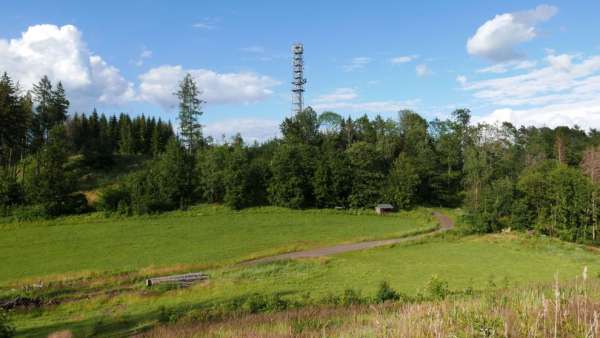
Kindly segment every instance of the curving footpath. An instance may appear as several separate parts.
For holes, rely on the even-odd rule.
[[[294,252],[261,258],[247,261],[241,264],[250,265],[272,262],[282,260],[305,258],[312,258],[331,255],[348,252],[367,249],[420,239],[430,235],[451,230],[454,226],[454,222],[448,216],[436,211],[431,214],[436,218],[440,225],[438,228],[430,232],[425,233],[413,236],[392,239],[369,241],[347,244],[342,244],[334,246]]]

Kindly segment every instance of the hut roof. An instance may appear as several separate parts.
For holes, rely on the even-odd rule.
[[[382,209],[393,209],[393,206],[390,204],[379,204],[375,207],[377,208]]]

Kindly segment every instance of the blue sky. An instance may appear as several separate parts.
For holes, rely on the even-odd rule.
[[[423,2],[375,1],[202,1],[174,2],[162,1],[55,1],[18,1],[4,4],[0,16],[0,71],[7,71],[27,89],[35,79],[47,73],[54,81],[63,81],[73,103],[72,110],[89,111],[94,107],[106,113],[146,113],[175,121],[175,107],[171,93],[178,79],[188,71],[196,77],[207,101],[203,119],[208,135],[232,134],[239,130],[248,139],[264,139],[277,134],[277,124],[290,113],[290,45],[297,41],[304,42],[307,84],[305,101],[319,110],[333,110],[343,115],[380,114],[393,118],[399,108],[411,108],[428,118],[445,117],[456,107],[470,107],[477,121],[509,120],[514,123],[544,125],[577,124],[583,127],[600,127],[600,28],[597,24],[600,2],[596,1],[437,1]]]

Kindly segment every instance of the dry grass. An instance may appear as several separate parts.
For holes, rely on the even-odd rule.
[[[600,333],[600,280],[589,280],[586,268],[581,277],[565,285],[559,285],[558,280],[553,284],[539,285],[528,288],[498,290],[475,296],[407,304],[390,303],[381,305],[367,305],[343,308],[329,307],[306,308],[277,313],[252,315],[233,318],[218,322],[196,322],[184,319],[177,324],[158,327],[147,333],[143,337],[598,337]]]

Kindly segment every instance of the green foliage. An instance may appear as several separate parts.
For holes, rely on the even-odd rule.
[[[0,338],[9,338],[14,336],[16,332],[14,325],[12,324],[8,315],[4,310],[0,309]]]
[[[19,90],[18,86],[14,84],[8,75],[5,72],[0,78],[0,166],[9,166],[13,165],[26,153],[28,132],[30,127],[33,116],[31,100],[30,96],[19,96]]]
[[[433,275],[427,283],[426,286],[426,290],[429,296],[435,299],[445,299],[450,293],[447,281],[440,279],[437,275]]]
[[[397,301],[401,299],[401,296],[397,291],[390,287],[388,282],[383,280],[380,284],[375,297],[375,301],[381,303],[383,303],[387,301]]]
[[[17,177],[6,169],[0,168],[0,215],[5,210],[11,207],[22,203],[24,199],[22,185],[17,181]]]
[[[316,113],[312,108],[308,107],[291,118],[286,118],[281,124],[280,128],[286,142],[291,143],[300,144],[317,145],[319,141],[319,120]]]
[[[402,153],[394,162],[388,178],[386,197],[388,201],[392,203],[397,209],[408,209],[414,206],[418,198],[418,189],[420,182],[420,178],[416,166],[406,154]]]
[[[129,208],[131,204],[131,197],[130,193],[126,187],[122,185],[117,186],[112,186],[104,189],[100,192],[100,196],[98,201],[96,205],[97,209],[102,211],[109,212],[114,212],[123,214],[127,214]]]
[[[348,197],[351,191],[352,183],[352,172],[347,154],[336,149],[327,148],[320,158],[317,162],[313,180],[313,186],[316,206],[322,208],[331,208],[339,206],[348,206]]]
[[[318,123],[319,127],[324,127],[326,132],[327,133],[332,134],[340,131],[341,126],[344,119],[338,114],[330,111],[322,112],[318,117]]]
[[[199,91],[196,84],[189,72],[179,84],[179,89],[176,94],[179,99],[179,113],[180,127],[182,143],[189,152],[201,145],[202,138],[201,127],[197,119],[204,113],[201,110],[201,104],[204,102],[198,98],[199,94]]]
[[[361,296],[361,292],[354,289],[345,289],[340,299],[340,305],[345,306],[356,305],[365,303],[367,300]]]
[[[520,198],[515,207],[515,222],[521,226],[530,228],[535,224],[538,230],[546,234],[555,235],[567,240],[592,239],[591,226],[595,221],[591,216],[590,211],[592,207],[592,194],[595,188],[590,181],[580,170],[551,162],[545,162],[523,174],[519,179],[517,185]]]
[[[352,172],[353,181],[351,193],[348,198],[350,206],[354,208],[373,207],[380,202],[382,182],[384,177],[383,170],[382,156],[377,152],[374,145],[363,141],[352,144],[346,151],[347,155],[349,159]]]
[[[224,174],[225,187],[224,204],[234,209],[240,209],[250,204],[250,197],[252,193],[250,189],[250,179],[249,162],[246,150],[241,146],[235,146],[229,157],[227,165]]]
[[[42,206],[48,216],[56,216],[66,213],[76,213],[85,208],[84,202],[79,195],[72,196],[75,189],[74,173],[66,167],[67,157],[66,146],[64,140],[64,128],[57,126],[51,130],[47,144],[34,157],[25,170],[24,179],[24,187],[27,201],[32,204],[38,204]]]
[[[316,153],[316,149],[310,145],[284,143],[279,146],[275,152],[271,164],[272,175],[268,189],[270,202],[274,205],[292,208],[305,208],[311,206],[313,198],[312,183],[314,168],[314,160]]]
[[[192,159],[176,140],[172,139],[169,143],[164,153],[150,163],[147,168],[130,176],[126,183],[126,188],[129,193],[131,200],[131,209],[134,213],[141,214],[172,210],[178,208],[185,208],[190,205],[194,198],[194,194],[195,182],[197,178],[195,171],[194,161]]]

